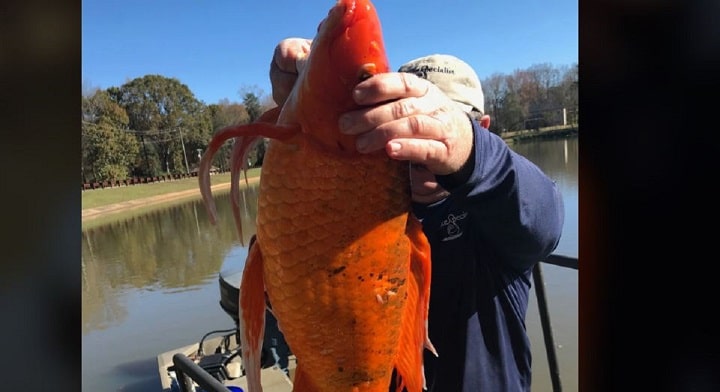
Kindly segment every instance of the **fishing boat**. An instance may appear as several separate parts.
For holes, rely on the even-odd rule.
[[[242,363],[238,313],[239,287],[242,274],[242,265],[229,268],[224,265],[219,275],[220,307],[235,321],[235,328],[209,331],[196,343],[165,352],[157,356],[159,375],[163,392],[247,392],[246,374]],[[276,320],[272,314],[268,304],[266,312],[266,323],[261,360],[261,381],[265,392],[292,392],[292,382],[296,366],[296,361],[278,328]]]

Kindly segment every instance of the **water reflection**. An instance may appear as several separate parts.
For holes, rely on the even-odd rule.
[[[83,333],[122,323],[128,312],[119,301],[122,291],[140,289],[173,292],[191,290],[216,277],[225,258],[239,243],[230,209],[229,192],[215,195],[219,218],[216,226],[211,225],[201,200],[156,210],[147,214],[87,230],[82,233],[82,313]],[[243,220],[244,243],[248,243],[250,236],[255,233],[255,219],[257,204],[257,186],[242,189],[240,202]]]
[[[510,145],[513,150],[530,159],[537,165],[551,178],[557,181],[561,188],[567,188],[572,191],[577,191],[578,179],[578,139],[576,138],[549,140],[541,142],[531,141],[517,143]]]

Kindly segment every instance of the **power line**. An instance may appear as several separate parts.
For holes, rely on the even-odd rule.
[[[144,130],[138,130],[126,129],[114,127],[113,129],[117,130],[137,136],[149,136],[147,137],[166,136],[162,139],[155,138],[155,140],[147,141],[145,142],[152,143],[160,143],[178,140],[182,141],[181,128],[162,129]],[[89,125],[99,125],[99,124],[83,120],[82,123]],[[177,136],[173,136],[174,132],[178,132]]]

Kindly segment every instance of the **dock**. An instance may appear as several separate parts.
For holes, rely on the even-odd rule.
[[[501,133],[500,135],[507,143],[511,143],[537,138],[560,138],[578,134],[578,123],[574,124],[560,125],[515,131],[509,131]]]

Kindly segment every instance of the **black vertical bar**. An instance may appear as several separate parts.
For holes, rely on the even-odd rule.
[[[536,296],[538,301],[539,311],[543,333],[552,384],[554,392],[561,392],[562,390],[553,334],[552,328],[550,320],[542,272],[540,262],[535,264],[533,271],[533,278],[535,286]]]

